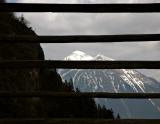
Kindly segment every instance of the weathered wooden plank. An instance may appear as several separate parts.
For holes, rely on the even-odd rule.
[[[71,118],[67,119],[63,118],[39,118],[35,119],[37,118],[29,119],[16,119],[8,118],[6,119],[0,119],[0,123],[3,124],[158,124],[160,123],[160,119],[155,120],[153,119],[125,119],[118,120],[104,119],[96,119],[90,118],[92,119],[87,118],[89,119],[84,118],[80,119]]]
[[[0,67],[1,69],[8,68],[16,69],[19,68],[58,68],[75,69],[160,69],[160,61],[72,61],[54,60],[19,60],[3,60],[5,61],[0,61]]]
[[[63,36],[30,36],[0,36],[0,43],[25,43],[23,42],[30,43],[87,43],[104,42],[131,42],[148,41],[160,41],[160,34],[128,34],[126,35],[81,35]]]
[[[84,92],[80,93],[70,92],[58,92],[42,91],[31,91],[33,92],[29,91],[28,92],[26,91],[14,91],[16,92],[10,91],[0,91],[0,97],[43,97],[48,98],[46,97],[61,98],[80,98],[78,97],[87,98],[106,98],[119,99],[123,98],[124,99],[144,99],[153,98],[151,99],[156,98],[160,98],[160,93],[117,93],[101,92]]]
[[[0,3],[0,12],[72,12],[91,13],[107,13],[105,12],[114,13],[120,13],[127,12],[132,13],[147,12],[160,12],[160,3],[149,3],[133,4],[129,4],[125,3],[121,4],[54,4],[56,3],[52,4],[32,3]]]

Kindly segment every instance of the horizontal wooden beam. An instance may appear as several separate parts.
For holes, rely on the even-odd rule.
[[[8,118],[4,119],[0,119],[0,123],[3,124],[83,124],[81,123],[86,124],[160,124],[160,119],[115,119],[117,120],[109,119],[102,119],[94,118],[96,119],[90,118],[76,118],[78,119],[74,118],[30,118],[26,119],[18,118],[20,119],[16,118],[16,119],[11,118]]]
[[[11,61],[7,60],[6,61],[4,60],[5,61],[0,61],[0,69],[10,68],[14,69],[23,68],[58,68],[75,69],[160,69],[160,61],[70,61],[52,60],[47,60],[43,61],[39,60],[36,61],[36,60],[16,60]]]
[[[125,12],[133,13],[156,12],[160,12],[160,3],[150,3],[132,4],[111,4],[54,4],[56,3],[52,4],[32,3],[0,3],[0,12],[72,12],[91,13],[121,13]]]
[[[6,91],[0,91],[0,97],[24,97],[22,98],[27,97],[41,97],[48,98],[46,97],[63,98],[80,98],[78,97],[85,98],[105,98],[122,99],[120,98],[127,99],[146,99],[150,98],[154,99],[156,98],[160,98],[160,93],[116,93],[100,92],[84,92],[80,93],[70,92],[55,92],[39,91],[32,92],[28,91],[30,92],[24,91],[17,91],[13,92],[12,90],[12,92]]]
[[[25,43],[23,42],[30,43],[84,43],[107,42],[131,42],[148,41],[160,41],[160,34],[129,34],[125,35],[82,35],[64,36],[26,36],[0,36],[0,43],[16,43],[14,42],[21,43]]]

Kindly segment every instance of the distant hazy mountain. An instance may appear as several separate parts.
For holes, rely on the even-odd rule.
[[[72,78],[74,86],[74,88],[78,88],[83,92],[113,92],[117,93],[132,92],[136,93],[139,92],[160,92],[160,83],[157,81],[144,75],[139,72],[135,70],[127,69],[59,69],[60,74],[64,80],[69,80]],[[112,108],[116,115],[118,112],[122,118],[160,118],[160,100],[156,99],[140,99],[142,100],[130,99],[95,99],[97,103],[98,103],[102,105],[104,104],[107,108]],[[65,57],[65,60],[94,60],[101,61],[103,60],[114,61],[114,60],[103,55],[98,54],[95,58],[83,52],[79,51],[76,51],[69,55],[69,56]]]

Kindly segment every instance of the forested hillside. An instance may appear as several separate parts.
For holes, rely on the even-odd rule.
[[[0,98],[0,117],[58,117],[73,117],[94,118],[98,117],[103,118],[113,118],[113,114],[112,110],[108,110],[104,107],[97,106],[93,99],[88,98],[82,99],[83,98],[77,99],[65,99],[43,98]],[[42,68],[40,69],[35,68],[31,69],[0,69],[0,90],[3,91],[45,91],[62,92],[66,91],[67,92],[76,92],[73,89],[72,82],[65,84],[62,80],[60,76],[56,71],[56,69],[52,70]],[[0,45],[0,61],[7,60],[44,60],[44,54],[40,44],[36,43],[16,43],[14,44],[4,43]],[[27,24],[23,16],[19,18],[15,17],[12,13],[0,13],[0,35],[15,36],[22,35],[26,35],[37,36],[35,32]]]

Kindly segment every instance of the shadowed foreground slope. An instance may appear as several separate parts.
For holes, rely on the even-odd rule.
[[[91,118],[114,118],[112,110],[109,110],[104,107],[99,106],[97,107],[93,99],[88,98],[80,99],[62,99],[40,98],[0,98],[0,117],[18,118],[49,117],[57,117],[57,118],[61,117],[66,118],[64,117]],[[32,69],[6,69],[0,70],[0,90],[3,91],[53,91],[60,92],[64,91],[69,92],[74,92],[73,89],[72,82],[67,85],[63,83],[61,77],[57,74],[56,70],[52,71],[52,70],[42,68],[38,69],[34,68]],[[18,43],[10,44],[5,42],[0,45],[0,60],[44,60],[44,56],[43,51],[39,43]],[[14,36],[19,35],[24,35],[37,36],[35,32],[33,31],[31,27],[27,26],[27,22],[23,17],[17,18],[11,13],[0,13],[0,35]]]

